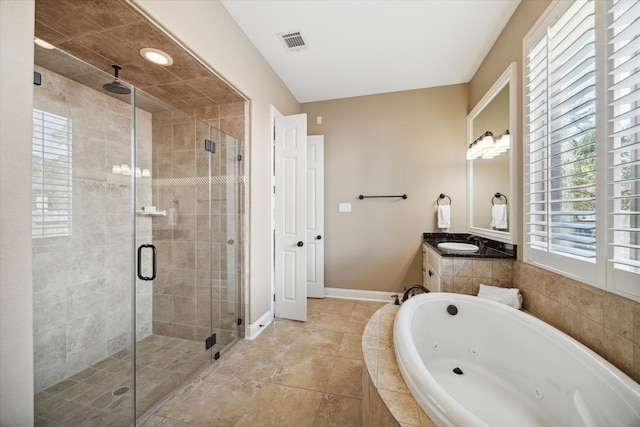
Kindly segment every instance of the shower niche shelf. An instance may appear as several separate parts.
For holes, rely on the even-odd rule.
[[[137,210],[136,209],[136,213],[139,215],[146,216],[166,216],[166,210],[151,211]]]

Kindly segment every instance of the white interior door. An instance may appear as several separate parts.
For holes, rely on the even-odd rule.
[[[275,226],[275,316],[282,318],[306,321],[307,276],[306,267],[307,260],[306,235],[306,207],[307,141],[306,114],[277,117],[275,121]]]
[[[320,135],[307,136],[307,212],[306,228],[307,264],[307,296],[314,298],[324,298],[324,292],[324,168],[324,136]]]

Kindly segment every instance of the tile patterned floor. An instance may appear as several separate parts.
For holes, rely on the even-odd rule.
[[[308,299],[308,322],[276,320],[254,341],[241,341],[214,364],[209,366],[146,420],[142,427],[213,426],[315,426],[362,426],[362,365],[361,336],[369,319],[383,303],[332,299]]]
[[[131,391],[115,396],[114,391],[120,387],[131,386],[131,354],[129,350],[123,350],[64,380],[35,395],[35,425],[39,427],[76,426],[130,426],[132,417]],[[188,379],[201,367],[206,365],[210,357],[209,352],[205,351],[203,343],[156,335],[152,335],[140,341],[137,345],[137,410],[140,415],[150,409]]]

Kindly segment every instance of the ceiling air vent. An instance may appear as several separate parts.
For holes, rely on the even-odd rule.
[[[287,51],[295,51],[303,49],[307,47],[305,42],[300,31],[293,31],[289,32],[283,33],[278,34],[284,44]]]

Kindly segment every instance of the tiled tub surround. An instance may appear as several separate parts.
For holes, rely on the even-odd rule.
[[[640,382],[640,303],[548,271],[519,261],[514,263],[513,276],[513,283],[520,289],[523,296],[523,309],[569,335],[595,351],[637,382]]]
[[[372,427],[382,426],[405,427],[435,427],[435,425],[417,403],[405,383],[396,361],[393,339],[393,324],[399,306],[389,303],[378,310],[371,318],[365,328],[362,338],[362,350],[364,361],[364,368],[362,372],[363,396],[362,408],[363,426]]]
[[[515,246],[507,247],[502,243],[485,239],[486,250],[479,253],[468,254],[468,253],[442,251],[437,248],[437,243],[448,241],[468,242],[466,239],[470,234],[440,233],[423,233],[424,243],[442,257],[441,280],[442,291],[447,292],[477,295],[480,284],[504,287],[512,287],[512,272],[515,255]]]
[[[131,214],[130,177],[112,174],[112,165],[131,162],[131,106],[36,65],[34,70],[42,74],[42,86],[34,86],[34,107],[70,119],[72,128],[72,198],[72,234],[68,236],[33,238],[34,371],[35,393],[84,369],[112,354],[131,346],[131,310]],[[151,114],[136,109],[137,163],[146,168],[151,167]],[[137,326],[138,340],[151,334],[151,282],[137,281]],[[148,204],[151,200],[151,180],[142,178],[138,183],[137,196],[141,204]],[[138,217],[138,238],[151,243],[151,219]]]
[[[443,257],[443,265],[447,273],[443,277],[443,291],[477,295],[479,283],[519,288],[523,296],[523,310],[546,322],[584,344],[606,359],[636,381],[640,383],[640,303],[523,262],[507,259],[474,259],[470,257]],[[366,368],[363,372],[363,387],[365,391],[363,403],[363,419],[371,422],[362,425],[423,426],[433,425],[411,396],[400,374],[395,358],[392,336],[393,322],[398,307],[390,304],[380,309],[371,319],[364,332],[362,345]]]
[[[379,309],[371,318],[365,329],[362,340],[362,347],[365,366],[363,370],[363,426],[431,426],[435,425],[418,405],[405,383],[399,370],[395,356],[393,340],[393,323],[399,306],[390,303]],[[527,275],[529,284],[521,288],[524,294],[539,301],[532,304],[542,303],[550,317],[546,319],[538,316],[560,330],[571,335],[569,331],[563,329],[563,323],[568,317],[563,315],[568,309],[566,299],[563,308],[559,303],[533,289],[537,286],[546,286],[553,282],[565,288],[562,292],[551,292],[557,297],[562,293],[566,295],[561,299],[570,298],[576,302],[576,307],[581,303],[585,311],[596,309],[601,311],[605,307],[612,312],[607,328],[584,318],[586,334],[596,334],[601,348],[607,347],[609,351],[599,351],[598,347],[580,339],[582,328],[578,325],[577,336],[572,336],[581,341],[622,370],[636,381],[639,381],[632,371],[623,369],[624,364],[615,362],[626,356],[624,352],[638,351],[639,346],[634,343],[620,345],[622,340],[627,340],[608,328],[631,331],[637,337],[640,330],[640,304],[625,299],[603,291],[593,292],[592,287],[569,280],[529,265],[518,262],[514,272],[515,277]],[[580,314],[576,313],[567,316],[575,322]],[[566,293],[567,288],[574,288],[572,296]]]

